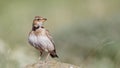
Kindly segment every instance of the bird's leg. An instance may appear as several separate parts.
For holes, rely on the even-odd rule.
[[[42,52],[40,50],[40,55],[38,59],[40,60],[42,55]]]
[[[46,63],[48,59],[48,58],[50,54],[51,53],[48,53],[46,58],[45,61]]]

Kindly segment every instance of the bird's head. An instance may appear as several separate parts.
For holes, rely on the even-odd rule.
[[[38,27],[42,27],[44,22],[47,20],[47,19],[40,16],[35,16],[34,20],[33,21],[33,27],[37,27],[36,28]]]

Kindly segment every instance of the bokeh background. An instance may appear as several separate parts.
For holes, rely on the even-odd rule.
[[[34,63],[38,61],[39,53],[38,51],[28,44],[27,40],[29,31],[31,30],[31,27],[34,16],[39,15],[47,18],[48,20],[44,24],[46,28],[50,31],[54,39],[56,46],[57,52],[59,56],[60,61],[63,62],[73,64],[78,66],[82,66],[81,65],[85,68],[119,68],[120,66],[120,1],[118,0],[0,0],[0,68],[21,68],[28,64]]]

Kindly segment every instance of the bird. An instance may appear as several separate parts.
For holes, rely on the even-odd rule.
[[[39,16],[35,16],[34,20],[33,18],[32,28],[30,32],[28,37],[28,41],[30,44],[31,45],[35,48],[40,52],[40,56],[42,56],[45,51],[47,54],[46,60],[47,58],[48,60],[49,55],[53,58],[58,58],[58,56],[56,52],[55,45],[55,44],[51,35],[50,36],[50,32],[46,29],[45,28],[43,25],[46,20],[47,22],[47,18],[46,18]]]

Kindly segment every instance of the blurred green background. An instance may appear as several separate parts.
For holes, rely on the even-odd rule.
[[[46,17],[48,20],[44,24],[46,28],[50,31],[54,39],[56,46],[57,52],[59,56],[60,61],[63,62],[72,64],[80,66],[84,66],[84,68],[119,68],[120,66],[120,0],[0,0],[0,68],[21,68],[28,64],[32,63],[37,62],[39,56],[39,52],[34,48],[28,44],[27,40],[29,31],[31,30],[31,27],[34,16],[38,15],[41,16]]]

